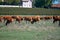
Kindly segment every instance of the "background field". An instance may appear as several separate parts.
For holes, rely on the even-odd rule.
[[[51,9],[39,8],[0,8],[0,15],[60,15],[60,9]]]
[[[53,24],[53,19],[49,20],[40,20],[40,21],[33,24],[32,24],[29,22],[26,23],[26,21],[22,21],[21,23],[15,22],[11,23],[7,26],[4,25],[6,24],[2,22],[1,24],[0,22],[0,40],[60,40],[60,26],[57,24],[59,24],[57,20],[57,22]],[[27,16],[26,14],[25,16]],[[21,16],[22,16],[22,15],[21,14]],[[31,16],[31,15],[30,14],[30,16]]]

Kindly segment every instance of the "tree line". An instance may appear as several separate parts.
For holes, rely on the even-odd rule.
[[[39,7],[37,8],[44,7],[50,7],[52,3],[52,0],[33,0],[33,7]],[[0,2],[0,5],[21,5],[22,4],[22,0],[4,0],[4,2]]]
[[[0,5],[21,5],[21,0],[6,0],[2,1],[0,0]]]
[[[33,6],[35,7],[42,8],[44,7],[45,8],[51,7],[52,3],[52,0],[34,0]]]

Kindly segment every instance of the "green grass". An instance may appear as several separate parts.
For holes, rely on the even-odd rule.
[[[56,28],[53,30],[54,29],[50,30],[37,31],[39,30],[35,31],[31,30],[33,31],[23,30],[25,31],[12,29],[11,30],[9,29],[2,30],[1,28],[0,33],[0,40],[60,40],[60,30],[59,32],[60,28]]]
[[[51,9],[39,8],[0,8],[0,15],[60,15],[60,9]]]
[[[33,24],[30,24],[28,21],[27,25],[25,21],[22,21],[20,24],[18,23],[15,24],[14,22],[8,25],[9,26],[1,25],[5,23],[0,23],[0,40],[60,40],[60,27],[58,26],[58,22],[57,22],[53,24],[52,21],[53,20],[48,20],[44,21],[46,20],[42,20],[40,21],[38,22],[40,23],[37,22]]]

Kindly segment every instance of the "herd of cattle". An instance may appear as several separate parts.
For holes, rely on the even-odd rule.
[[[54,22],[59,21],[60,23],[60,16],[23,16],[25,17],[19,16],[0,16],[0,22],[3,22],[4,21],[6,26],[10,23],[14,22],[12,21],[17,21],[19,23],[24,20],[27,21],[28,21],[32,24],[38,21],[42,20],[46,20],[53,19],[53,23],[56,23]],[[6,22],[5,23],[5,21],[6,21]]]

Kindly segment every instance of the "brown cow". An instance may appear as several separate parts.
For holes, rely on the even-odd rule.
[[[33,24],[35,22],[40,21],[40,16],[27,16],[23,18],[25,19],[23,20],[31,22]]]
[[[54,16],[44,16],[46,17],[42,17],[42,19],[47,20],[54,18],[52,17]]]
[[[4,22],[9,18],[11,18],[11,16],[3,16]]]
[[[31,21],[32,25],[34,22],[40,21],[40,16],[33,16],[32,19],[32,23]]]
[[[12,18],[7,18],[6,21],[7,19],[6,24],[7,26],[8,24],[13,22],[15,20]]]
[[[55,21],[60,21],[60,16],[53,16],[53,23],[57,22]]]
[[[3,16],[4,22],[6,21],[5,25],[7,26],[8,24],[14,21],[14,19],[10,16]]]
[[[45,17],[40,17],[40,20],[43,20],[44,18]]]
[[[19,24],[23,19],[23,17],[19,16],[12,16],[12,18],[16,19],[17,22],[18,20]]]
[[[56,23],[54,22],[59,21],[59,27],[60,25],[60,16],[53,16],[53,23]]]
[[[26,22],[28,22],[26,21],[32,22],[32,17],[30,16],[25,16],[27,17],[23,17]]]

